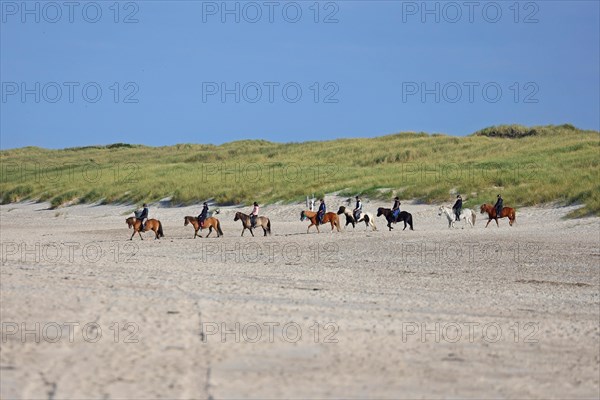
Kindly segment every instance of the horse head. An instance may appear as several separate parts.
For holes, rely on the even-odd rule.
[[[234,221],[238,221],[240,218],[240,213],[238,212],[236,212],[234,219]]]
[[[337,212],[338,215],[344,214],[346,209],[344,206],[340,206]]]
[[[301,211],[300,217],[300,221],[305,221],[303,220],[307,217],[306,216],[304,211]]]
[[[482,204],[480,208],[480,213],[482,214],[486,212],[487,210],[486,206],[487,206],[486,204]]]
[[[184,226],[187,226],[189,224],[189,220],[187,216],[184,218]]]
[[[445,209],[444,206],[440,206],[438,214],[438,216],[441,216],[444,211],[445,213]]]
[[[384,209],[380,207],[379,209],[378,207],[377,213],[377,217],[381,216],[383,213],[383,211]]]

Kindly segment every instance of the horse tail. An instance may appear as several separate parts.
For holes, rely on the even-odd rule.
[[[220,222],[221,221],[217,220],[217,224],[216,225],[217,231],[220,236],[223,236],[223,232],[221,228]]]
[[[408,213],[408,222],[410,226],[411,230],[415,230],[413,228],[413,223],[412,214]]]
[[[513,209],[511,215],[512,213],[512,219],[514,224],[516,221],[516,211],[517,210]]]
[[[270,236],[271,233],[271,223],[269,218],[267,221],[267,231]]]
[[[472,212],[472,223],[474,227],[476,220],[476,213],[474,212]]]
[[[158,222],[158,233],[159,237],[164,237],[164,235],[162,227],[162,224],[159,220]]]

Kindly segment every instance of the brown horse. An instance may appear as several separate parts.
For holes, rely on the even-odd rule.
[[[214,229],[217,233],[217,237],[223,236],[223,233],[221,229],[220,223],[218,219],[213,217],[209,217],[205,219],[202,227],[200,227],[197,217],[190,216],[186,216],[184,220],[184,226],[191,224],[195,230],[194,239],[197,236],[203,238],[197,231],[209,228],[209,232],[206,237],[208,238]]]
[[[310,227],[315,226],[318,232],[320,233],[318,220],[317,219],[317,212],[310,211],[306,210],[301,212],[300,219],[302,222],[305,219],[309,219],[311,222],[307,229],[308,234]],[[326,212],[323,217],[323,224],[329,222],[331,225],[332,232],[336,226],[339,233],[340,231],[340,226],[339,217],[336,213],[332,212]]]
[[[125,220],[127,224],[130,229],[133,228],[133,233],[130,239],[131,241],[137,231],[142,241],[143,239],[140,232],[145,232],[151,229],[155,234],[155,239],[160,239],[160,237],[164,237],[161,221],[154,219],[150,219],[146,221],[145,228],[144,230],[141,230],[141,222],[134,217],[130,217]]]
[[[254,228],[252,227],[250,215],[245,214],[240,212],[236,212],[234,220],[235,221],[241,220],[243,228],[241,236],[242,236],[247,228],[254,237],[253,230]],[[256,223],[255,227],[259,226],[263,228],[264,236],[267,236],[267,233],[271,235],[271,226],[269,218],[261,216],[258,216],[255,221]]]
[[[509,217],[509,224],[511,227],[516,220],[516,209],[508,207],[503,207],[502,211],[500,216],[498,218],[497,215],[496,210],[494,206],[490,204],[482,204],[480,208],[480,214],[488,213],[488,221],[485,227],[487,227],[492,220],[496,221],[498,227],[499,227],[498,220],[500,218]]]

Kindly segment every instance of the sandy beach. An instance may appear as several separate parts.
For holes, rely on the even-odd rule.
[[[438,205],[403,203],[403,209],[413,214],[415,231],[387,230],[383,218],[376,218],[377,231],[366,230],[363,224],[332,233],[327,225],[306,235],[308,223],[299,221],[303,205],[270,205],[260,211],[272,220],[272,236],[241,234],[241,223],[232,221],[235,211],[249,212],[251,208],[221,207],[220,219],[225,237],[193,238],[193,228],[182,226],[185,215],[198,215],[200,207],[169,208],[151,204],[150,215],[163,223],[165,237],[155,241],[151,232],[132,240],[124,219],[131,215],[132,206],[80,205],[51,210],[46,203],[20,203],[0,206],[2,257],[0,283],[2,334],[0,357],[1,398],[98,399],[365,398],[598,398],[600,394],[600,218],[562,219],[573,207],[518,208],[516,226],[509,227],[507,218],[486,228],[478,209],[476,226],[449,229],[446,217],[438,215]],[[336,211],[343,199],[327,197],[329,211]],[[365,201],[366,212],[392,204]]]

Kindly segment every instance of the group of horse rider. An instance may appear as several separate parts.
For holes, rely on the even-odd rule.
[[[199,224],[202,229],[204,222],[208,216],[208,212],[209,210],[207,202],[203,202],[203,208],[201,212],[197,217],[198,221]],[[250,214],[251,222],[251,227],[254,229],[256,226],[256,218],[258,217],[259,209],[260,208],[257,202],[253,202],[253,209]]]
[[[145,221],[148,217],[149,212],[148,207],[146,203],[143,204],[143,209],[140,213],[136,213],[136,219],[140,221],[141,225],[141,230],[145,230],[144,225]],[[203,202],[203,207],[200,213],[197,218],[199,224],[202,229],[204,222],[208,216],[209,208],[207,202]],[[257,202],[253,202],[253,211],[250,213],[251,223],[253,230],[256,226],[256,219],[258,216],[259,210],[260,208]]]
[[[136,213],[136,219],[140,221],[142,230],[144,230],[145,220],[148,219],[149,210],[147,204],[143,203],[143,208],[141,212]],[[355,197],[356,203],[352,213],[356,221],[360,220],[363,209],[361,198],[357,196]],[[460,217],[462,210],[463,203],[461,195],[459,194],[455,203],[452,208],[455,214],[456,221],[460,221]],[[322,224],[323,218],[326,212],[326,205],[324,199],[321,197],[319,207],[317,213],[317,219],[319,224]],[[250,214],[252,228],[255,228],[260,207],[257,202],[253,202],[253,208]],[[205,220],[208,216],[209,208],[207,202],[203,202],[203,207],[201,212],[197,218],[201,228]],[[392,208],[392,214],[395,222],[396,221],[400,212],[400,207],[401,203],[399,197],[395,196]],[[497,195],[497,200],[494,206],[497,216],[500,216],[503,208],[503,200],[500,194]]]
[[[460,221],[460,217],[462,210],[462,198],[460,194],[459,194],[455,203],[452,208],[455,214],[456,220],[456,221]],[[497,200],[494,206],[496,213],[497,216],[500,217],[502,212],[503,206],[503,200],[500,194],[497,195]]]

